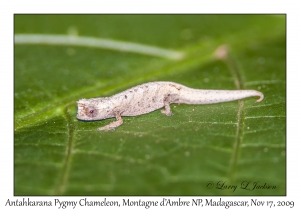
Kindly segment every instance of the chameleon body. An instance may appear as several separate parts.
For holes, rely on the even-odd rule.
[[[90,121],[106,119],[115,117],[117,120],[103,127],[100,127],[99,130],[110,130],[120,126],[123,122],[121,116],[135,116],[145,114],[164,107],[166,108],[160,112],[168,116],[172,115],[170,108],[170,103],[187,104],[211,104],[231,101],[238,100],[250,97],[257,96],[260,98],[255,101],[258,102],[262,101],[264,97],[261,92],[254,90],[215,90],[195,89],[187,87],[183,85],[172,82],[150,82],[136,86],[114,95],[110,97],[105,97],[86,99],[82,99],[77,102],[78,110],[77,117],[79,120]]]

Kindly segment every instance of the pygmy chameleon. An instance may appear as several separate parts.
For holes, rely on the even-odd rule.
[[[82,99],[77,102],[78,110],[77,117],[79,120],[90,121],[106,119],[115,117],[117,120],[105,126],[97,129],[102,130],[110,130],[119,126],[123,123],[122,116],[135,116],[145,114],[164,107],[165,109],[161,110],[162,113],[168,116],[172,115],[170,108],[170,103],[187,104],[211,104],[232,101],[242,99],[249,97],[257,96],[260,98],[255,101],[258,102],[262,101],[264,97],[261,92],[254,90],[215,90],[195,89],[187,87],[183,85],[172,82],[151,82],[143,84],[131,88],[110,97],[103,97],[87,99]]]

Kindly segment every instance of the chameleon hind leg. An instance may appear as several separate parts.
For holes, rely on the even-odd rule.
[[[174,94],[168,94],[164,99],[164,108],[166,109],[161,110],[161,114],[162,113],[168,116],[172,116],[173,115],[171,110],[170,108],[170,104],[175,102],[179,100],[178,97],[178,95]]]

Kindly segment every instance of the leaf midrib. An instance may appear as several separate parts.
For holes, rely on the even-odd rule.
[[[105,95],[116,92],[117,90],[121,90],[148,80],[151,80],[151,78],[159,77],[159,76],[171,73],[173,74],[180,74],[187,71],[195,66],[204,65],[213,59],[213,53],[212,55],[213,48],[212,47],[203,50],[206,54],[199,56],[198,53],[195,53],[183,60],[175,62],[170,65],[164,63],[163,67],[154,70],[147,73],[146,74],[142,71],[134,77],[131,77],[127,80],[123,78],[120,82],[115,80],[112,82],[97,84],[89,87],[82,91],[79,91],[71,96],[68,95],[64,98],[59,99],[45,107],[37,109],[36,107],[32,109],[37,111],[21,117],[15,116],[15,131],[25,127],[30,126],[34,124],[38,121],[38,117],[46,112],[60,108],[63,108],[73,103],[84,95],[93,95],[93,93],[99,93],[101,89],[101,94]],[[32,121],[29,123],[27,122]]]

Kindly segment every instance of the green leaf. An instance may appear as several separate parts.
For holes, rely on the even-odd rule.
[[[15,15],[15,56],[14,107],[14,195],[286,195],[286,82],[286,50],[285,15],[260,15]],[[124,124],[113,131],[98,131],[97,128],[108,124],[115,119],[90,122],[77,121],[76,116],[76,101],[82,98],[109,96],[136,85],[150,81],[171,81],[195,88],[204,89],[254,89],[264,93],[265,99],[259,103],[255,103],[253,98],[225,103],[209,105],[172,105],[173,116],[167,117],[158,110],[148,114],[134,117],[124,117]],[[216,57],[215,50],[225,45],[229,49],[227,57],[221,60]],[[218,189],[237,185],[237,190],[229,189]],[[252,189],[255,184],[265,187]],[[98,45],[100,42],[109,46]]]

